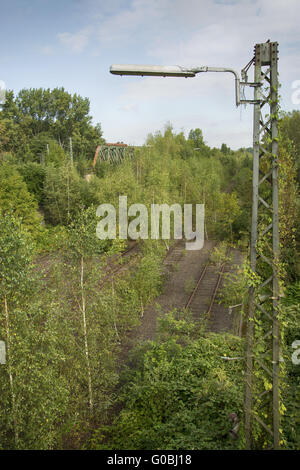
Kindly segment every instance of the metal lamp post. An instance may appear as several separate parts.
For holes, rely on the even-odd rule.
[[[168,66],[150,65],[121,65],[112,65],[110,68],[110,73],[117,75],[127,75],[150,76],[175,77],[185,77],[183,78],[195,77],[196,74],[204,72],[227,72],[232,73],[235,77],[235,90],[236,106],[240,105],[240,80],[238,72],[230,68],[210,67],[204,66],[193,68],[186,68],[181,66],[175,65]]]
[[[249,103],[254,105],[253,137],[252,217],[251,228],[250,261],[251,269],[257,282],[253,283],[249,290],[249,297],[246,342],[245,397],[245,429],[246,447],[250,449],[256,446],[253,436],[253,420],[265,432],[264,440],[269,448],[279,449],[280,445],[279,420],[279,357],[280,337],[278,317],[279,285],[278,267],[279,251],[278,206],[278,48],[278,42],[268,42],[255,45],[254,56],[241,72],[242,81],[237,71],[230,68],[210,67],[204,66],[193,68],[178,66],[128,65],[111,65],[110,72],[117,75],[129,75],[191,78],[201,72],[229,72],[235,76],[235,98],[236,106]],[[241,99],[241,86],[254,88],[254,99]],[[258,349],[255,334],[257,321],[263,330]],[[248,82],[248,71],[254,64],[254,82]],[[259,379],[255,377],[259,370]],[[266,388],[268,381],[272,384]]]

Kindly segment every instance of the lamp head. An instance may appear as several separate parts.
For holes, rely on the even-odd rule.
[[[195,73],[192,71],[180,66],[175,65],[171,66],[149,65],[143,65],[115,64],[110,66],[110,73],[118,75],[128,75],[151,76],[176,77],[194,77]]]

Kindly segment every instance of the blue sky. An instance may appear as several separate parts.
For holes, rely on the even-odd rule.
[[[201,127],[206,142],[211,146],[220,146],[223,141],[234,148],[251,146],[252,132],[252,108],[236,108],[234,104],[234,80],[231,74],[201,74],[192,79],[149,77],[145,78],[112,76],[108,70],[112,63],[154,64],[194,66],[200,65],[233,67],[239,71],[252,58],[254,44],[270,40],[279,42],[282,108],[286,110],[299,109],[300,105],[292,103],[292,83],[300,79],[300,31],[299,24],[300,0],[59,0],[0,0],[1,23],[0,34],[0,79],[5,82],[7,88],[17,91],[23,88],[36,87],[53,88],[57,86],[89,98],[94,122],[101,122],[104,138],[109,142],[121,141],[139,146],[144,143],[148,133],[163,130],[166,123],[171,122],[176,132],[183,131],[187,134],[191,128]]]

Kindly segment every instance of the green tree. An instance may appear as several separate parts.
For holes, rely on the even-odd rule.
[[[189,140],[193,141],[194,145],[194,148],[203,148],[205,144],[204,143],[203,134],[201,129],[197,128],[195,129],[190,130],[188,138],[189,138]]]
[[[290,146],[290,153],[296,164],[297,172],[297,178],[298,186],[300,183],[300,110],[294,110],[291,112],[283,113],[280,121],[280,129],[282,136],[285,141],[289,140],[292,144],[292,149]]]
[[[51,143],[54,139],[65,151],[69,152],[70,138],[74,139],[73,151],[74,157],[78,158],[82,154],[86,157],[92,159],[97,145],[103,142],[100,123],[94,126],[90,114],[90,104],[88,98],[83,98],[77,94],[69,94],[64,88],[46,89],[22,89],[15,98],[12,91],[8,91],[6,101],[0,114],[0,150],[13,151],[21,161],[27,160],[40,161],[41,156],[46,150],[46,145]]]
[[[35,198],[39,205],[43,205],[44,193],[45,169],[42,165],[34,162],[29,162],[19,166],[18,169],[19,172],[23,178],[27,186],[28,190]]]
[[[60,224],[67,225],[78,212],[82,203],[81,204],[80,189],[80,177],[71,163],[66,161],[64,165],[57,168],[50,164],[46,169],[46,173],[44,187],[44,207],[47,220],[53,224]]]
[[[222,143],[221,148],[221,152],[225,155],[229,155],[231,153],[231,149],[224,143]]]
[[[5,324],[5,332],[7,352],[7,365],[10,388],[15,446],[18,447],[19,443],[19,424],[16,400],[16,393],[13,374],[13,365],[11,355],[11,329],[10,308],[22,294],[28,287],[30,258],[24,237],[17,222],[12,216],[7,215],[2,219],[0,219],[0,250],[1,256],[0,260],[1,264],[0,290],[0,294],[4,312]]]
[[[87,261],[94,254],[102,251],[103,241],[96,238],[96,212],[94,206],[86,210],[81,210],[74,222],[69,227],[69,248],[74,258],[75,263],[74,267],[78,275],[79,295],[76,294],[76,302],[78,306],[82,320],[82,328],[84,344],[84,353],[86,364],[88,391],[90,413],[93,413],[94,399],[94,395],[92,377],[92,370],[90,358],[89,337],[87,314],[88,310],[88,299],[87,294],[89,281],[85,272]]]
[[[37,203],[34,197],[29,192],[26,184],[15,166],[8,163],[0,164],[0,213],[4,214],[8,212],[13,212],[16,216],[20,217],[25,228],[36,234],[40,229],[40,218],[37,211]]]
[[[58,331],[54,316],[49,316],[46,307],[34,297],[40,292],[32,263],[33,246],[28,235],[24,231],[19,220],[8,214],[0,219],[0,337],[5,339],[7,351],[7,366],[1,366],[0,375],[0,391],[1,395],[0,414],[0,433],[2,447],[10,449],[43,449],[52,448],[57,437],[57,426],[63,415],[67,401],[67,392],[66,385],[59,375],[59,369],[62,358],[57,350],[56,337]]]
[[[221,237],[229,238],[232,243],[234,235],[233,230],[233,225],[236,220],[239,216],[241,211],[238,198],[236,193],[221,193],[220,198],[217,210],[218,213],[217,218],[217,229]]]
[[[179,313],[171,312],[161,318],[160,331],[163,340],[145,343],[131,353],[131,368],[125,376],[126,380],[121,395],[123,407],[110,428],[96,430],[92,443],[92,448],[101,449],[134,449],[138,450],[161,449],[231,449],[243,448],[243,434],[241,429],[238,440],[232,441],[229,435],[230,427],[229,414],[235,411],[241,422],[243,418],[243,384],[240,378],[243,368],[242,361],[227,361],[222,358],[243,355],[243,345],[241,339],[230,335],[202,334],[199,338],[199,327]]]

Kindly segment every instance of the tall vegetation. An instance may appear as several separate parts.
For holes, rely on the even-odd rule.
[[[92,171],[91,165],[96,146],[104,142],[100,125],[92,125],[88,100],[61,88],[52,90],[34,89],[9,92],[0,117],[0,339],[6,342],[7,363],[0,366],[0,446],[5,449],[102,448],[120,448],[147,449],[243,448],[243,429],[237,442],[230,439],[230,413],[243,414],[242,362],[225,361],[224,357],[232,355],[239,357],[243,354],[243,339],[228,335],[212,335],[189,319],[186,312],[171,312],[161,319],[156,341],[138,346],[131,356],[132,369],[120,374],[124,349],[132,330],[139,325],[145,308],[160,292],[164,279],[162,264],[168,245],[158,240],[146,240],[140,244],[139,254],[124,266],[121,252],[127,244],[122,240],[99,240],[96,236],[96,207],[102,203],[111,203],[118,207],[119,195],[126,195],[129,203],[144,203],[149,212],[151,203],[205,203],[205,237],[236,244],[247,250],[249,236],[251,205],[251,149],[232,150],[224,143],[220,150],[206,146],[201,129],[192,129],[187,138],[182,132],[176,134],[170,125],[147,138],[145,145],[135,149],[134,156],[115,165],[99,160]],[[299,248],[299,190],[297,185],[299,153],[297,125],[300,113],[283,115],[281,123],[280,160],[281,227],[282,260],[286,273],[286,301],[283,306],[284,352],[287,358],[291,351],[291,341],[298,339],[299,307],[299,272],[297,252]],[[286,390],[285,446],[289,448],[299,448],[298,416],[293,401],[298,400],[298,371],[290,363],[287,367]],[[225,301],[246,302],[249,271],[246,267],[226,290]],[[109,273],[121,267],[120,275],[110,277]],[[70,137],[72,141],[73,159],[70,154]],[[92,175],[88,181],[85,177],[87,170]]]

